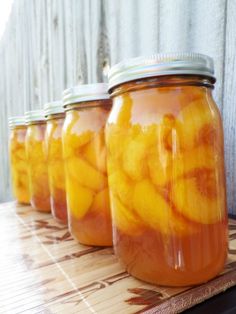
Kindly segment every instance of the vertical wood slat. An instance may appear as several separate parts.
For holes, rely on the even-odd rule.
[[[223,72],[225,47],[224,46],[225,33],[226,17],[226,0],[215,0],[213,6],[211,0],[200,0],[191,2],[190,15],[191,16],[190,23],[190,38],[191,50],[206,54],[210,56],[214,59],[215,70],[215,74],[217,78],[216,89],[215,87],[214,96],[216,101],[220,109],[222,109],[223,87]]]
[[[48,33],[47,31],[48,27],[47,22],[48,24],[47,17],[47,5],[45,0],[42,1],[36,1],[35,4],[37,6],[37,10],[36,15],[38,20],[37,25],[38,30],[39,34],[36,38],[36,40],[38,36],[39,42],[39,49],[38,53],[39,53],[38,59],[39,61],[37,69],[38,69],[39,85],[39,90],[41,91],[39,94],[39,102],[41,109],[45,103],[49,101],[49,67],[48,44]],[[58,82],[60,79],[59,73],[58,72]]]
[[[25,27],[26,35],[26,43],[28,51],[29,83],[28,81],[29,91],[29,105],[30,109],[36,109],[40,108],[40,78],[39,74],[40,56],[39,51],[40,53],[40,40],[39,33],[40,35],[39,20],[39,2],[33,0],[28,4],[24,0],[24,5],[26,13],[26,23]]]
[[[236,12],[236,1],[228,1],[227,8],[226,38],[225,43],[225,66],[224,70],[223,109],[223,116],[225,136],[225,152],[227,173],[226,178],[227,178],[228,194],[228,206],[230,213],[236,214],[236,159],[235,161],[236,153],[236,130],[235,126],[236,116],[236,94],[235,90],[236,74],[236,51],[235,38],[236,18],[235,20]]]
[[[10,199],[8,159],[7,148],[8,133],[6,116],[22,114],[27,110],[42,107],[46,101],[60,98],[63,89],[81,83],[93,82],[106,80],[106,67],[114,64],[125,58],[167,51],[187,50],[208,54],[214,57],[217,80],[215,95],[216,100],[223,114],[225,127],[225,144],[228,185],[228,198],[230,211],[236,213],[235,195],[236,173],[236,165],[234,161],[236,136],[234,128],[235,103],[234,88],[235,46],[234,21],[233,17],[236,12],[234,1],[220,0],[213,1],[207,0],[122,0],[118,1],[108,0],[23,0],[14,2],[5,33],[0,43],[0,66],[1,70],[0,83],[0,115],[1,119],[0,130],[0,148],[1,152],[0,161],[0,201]]]
[[[171,52],[182,51],[188,51],[190,47],[189,35],[190,23],[190,10],[191,2],[183,0],[170,0],[166,1],[164,0],[160,0],[160,23],[159,27],[160,33],[160,52],[168,52],[173,51]]]
[[[65,38],[64,17],[63,13],[64,9],[64,0],[59,0],[50,1],[52,0],[46,2],[47,8],[47,15],[48,17],[47,22],[48,26],[47,33],[48,40],[47,41],[48,45],[47,58],[47,65],[49,73],[49,81],[48,88],[49,86],[48,95],[48,100],[55,100],[60,99],[63,91],[65,87],[65,75],[66,71],[65,69],[66,65],[65,60]],[[45,37],[45,31],[43,35]]]
[[[64,22],[65,30],[65,61],[66,65],[65,82],[65,88],[79,84],[88,82],[87,62],[86,47],[85,43],[84,18],[85,20],[84,11],[84,1],[72,0],[64,3],[64,16],[65,24]]]

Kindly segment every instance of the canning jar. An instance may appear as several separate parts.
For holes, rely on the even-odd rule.
[[[112,68],[109,75],[109,89],[113,102],[112,110],[107,122],[106,135],[108,154],[108,173],[113,224],[113,238],[116,253],[127,269],[133,276],[155,284],[174,286],[184,286],[202,283],[214,277],[223,269],[227,254],[227,217],[224,163],[223,132],[220,113],[212,97],[212,90],[215,82],[212,58],[198,54],[179,53],[181,54],[161,54],[148,58],[135,58],[119,64]]]
[[[26,131],[27,129],[25,123],[25,118],[26,117],[22,116],[9,117],[10,136],[9,145],[10,160],[11,176],[12,182],[13,194],[16,200],[20,203],[25,204],[29,204],[30,200],[29,189],[28,170],[27,159],[26,161],[25,142]]]
[[[107,90],[107,84],[100,83],[94,84],[83,85],[65,90],[63,99],[66,115],[63,131],[63,150],[65,166],[69,228],[73,236],[82,244],[101,246],[108,246],[112,245],[112,233],[107,176],[106,157],[106,149],[104,135],[104,127],[111,107],[111,103]]]
[[[44,110],[47,122],[45,141],[46,143],[46,149],[48,169],[49,181],[50,194],[51,208],[53,216],[58,220],[63,223],[67,224],[67,214],[66,195],[65,184],[64,165],[62,151],[62,129],[65,117],[63,105],[61,101],[54,101],[56,102],[51,102],[45,105]]]
[[[47,160],[46,155],[45,144],[45,140],[46,122],[43,110],[35,110],[33,111],[29,111],[25,113],[27,127],[26,140],[26,151],[28,162],[29,174],[30,196],[30,202],[32,207],[37,210],[43,212],[51,212],[50,201],[50,197],[48,177]]]

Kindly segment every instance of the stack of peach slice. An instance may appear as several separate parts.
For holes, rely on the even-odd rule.
[[[111,189],[111,197],[112,211],[115,227],[120,231],[129,235],[139,235],[147,227],[160,232],[165,235],[182,236],[197,232],[202,224],[213,224],[224,220],[226,212],[224,182],[224,171],[222,139],[222,128],[218,112],[207,99],[203,91],[195,95],[190,93],[191,99],[186,96],[186,104],[182,98],[180,102],[171,106],[158,106],[158,95],[160,101],[164,101],[164,94],[155,94],[155,106],[150,102],[147,94],[143,104],[135,93],[130,97],[124,94],[122,106],[120,99],[114,101],[114,110],[117,114],[116,120],[113,116],[108,120],[107,131],[108,161],[109,184]],[[149,115],[151,120],[148,125]]]
[[[111,224],[108,187],[107,179],[106,156],[106,148],[104,138],[104,126],[107,115],[107,111],[100,108],[94,108],[88,113],[85,111],[78,111],[68,112],[64,128],[63,143],[64,155],[65,159],[67,198],[72,232],[78,239],[81,243],[97,245],[111,245],[112,241],[111,232]],[[103,231],[101,224],[97,221],[101,219],[101,215],[103,218]],[[84,223],[79,227],[79,222]]]
[[[44,137],[45,133],[46,124],[42,124],[38,125],[35,124],[28,126],[26,145],[27,156],[28,158],[30,183],[31,203],[37,210],[45,212],[51,212],[50,201],[50,196],[48,178],[48,174],[45,145]]]
[[[29,190],[28,167],[26,158],[25,145],[25,141],[26,128],[19,128],[12,131],[12,134],[10,142],[10,149],[11,167],[12,177],[13,191],[16,198],[18,202],[27,204],[30,200]]]

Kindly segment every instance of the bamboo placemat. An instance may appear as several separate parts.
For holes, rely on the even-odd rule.
[[[111,248],[97,248],[80,245],[72,239],[66,227],[57,223],[49,214],[43,214],[35,212],[28,206],[18,206],[14,203],[5,203],[0,205],[0,254],[0,276],[1,280],[0,289],[0,313],[22,313],[26,314],[43,313],[48,314],[53,313],[80,314],[93,313],[111,314],[118,313],[178,313],[219,293],[236,284],[236,221],[230,219],[230,241],[229,258],[225,270],[220,276],[205,284],[196,287],[182,288],[171,288],[154,286],[135,279],[126,273],[117,261]]]

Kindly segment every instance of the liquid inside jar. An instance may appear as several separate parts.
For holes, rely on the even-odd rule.
[[[26,204],[30,203],[29,183],[28,172],[28,166],[26,158],[25,146],[26,126],[18,126],[11,129],[10,136],[10,160],[11,168],[12,182],[13,192],[14,196],[19,203]]]
[[[106,155],[106,149],[104,135],[104,128],[110,109],[110,102],[104,101],[98,101],[94,102],[89,102],[89,108],[79,103],[77,107],[73,106],[67,108],[65,123],[63,129],[63,150],[65,163],[67,199],[69,223],[69,227],[72,234],[80,243],[89,245],[104,246],[108,246],[112,245],[112,235],[111,220],[107,174]]]
[[[115,251],[129,272],[134,276],[149,282],[162,285],[183,286],[202,283],[214,277],[223,269],[227,254],[227,218],[223,148],[223,133],[220,115],[211,95],[211,89],[203,84],[194,86],[193,79],[181,78],[173,79],[171,86],[165,86],[166,81],[160,77],[158,81],[129,83],[113,92],[113,108],[107,124],[106,135],[108,151],[108,170],[113,223],[113,231]]]
[[[45,137],[46,123],[39,123],[29,124],[27,129],[26,142],[26,148],[28,163],[31,200],[30,200],[32,207],[39,211],[44,212],[51,212],[49,187],[48,172],[47,159],[45,145]]]
[[[50,116],[47,122],[46,142],[47,152],[48,168],[49,176],[49,180],[51,199],[51,207],[53,216],[61,222],[67,224],[67,213],[66,196],[65,183],[64,164],[62,150],[62,129],[64,121],[64,114],[59,115],[54,115]]]

